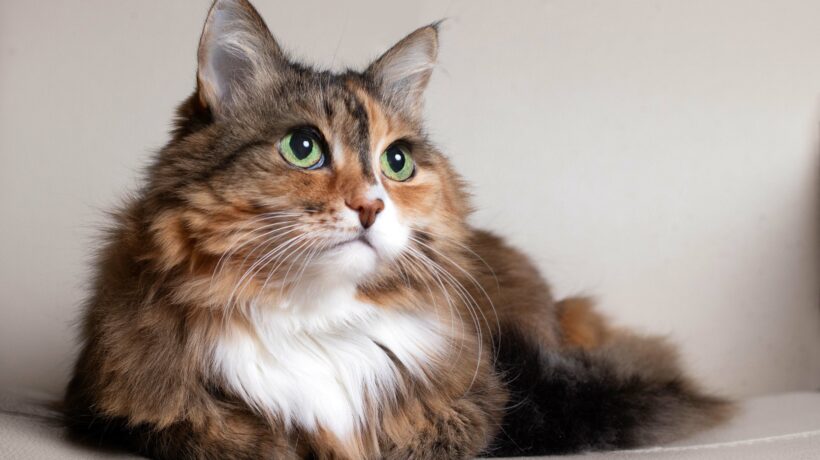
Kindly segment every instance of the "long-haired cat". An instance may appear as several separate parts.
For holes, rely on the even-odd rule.
[[[547,284],[527,257],[496,236],[467,224],[470,204],[458,171],[426,136],[422,124],[422,94],[433,70],[438,46],[436,25],[425,26],[408,35],[363,71],[321,72],[289,60],[247,0],[217,0],[210,10],[199,44],[196,91],[180,106],[173,137],[149,167],[146,184],[116,213],[116,223],[101,249],[82,331],[83,346],[63,404],[71,434],[91,442],[121,445],[151,457],[169,459],[335,458],[340,459],[458,459],[481,455],[529,455],[631,447],[668,441],[725,420],[731,405],[701,392],[680,370],[673,349],[657,338],[642,337],[608,325],[583,298],[554,301]]]

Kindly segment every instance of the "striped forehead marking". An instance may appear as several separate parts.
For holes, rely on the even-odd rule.
[[[375,178],[372,167],[370,147],[370,120],[364,103],[356,92],[346,86],[343,96],[343,102],[353,124],[348,134],[351,141],[352,146],[356,151],[359,158],[363,176],[365,180],[371,183],[375,183]]]

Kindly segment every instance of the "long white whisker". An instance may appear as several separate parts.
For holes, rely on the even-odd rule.
[[[472,319],[476,330],[478,345],[476,367],[469,388],[473,385],[477,376],[480,365],[483,352],[483,335],[481,327],[481,322],[478,317],[478,313],[484,316],[477,304],[469,293],[457,279],[440,265],[425,255],[422,254],[431,268],[439,273],[446,282],[455,289],[455,292],[467,309]],[[485,317],[485,324],[488,324]]]
[[[297,241],[305,236],[304,234],[300,234],[287,240],[287,241],[277,246],[270,252],[258,260],[247,270],[244,273],[235,286],[228,298],[228,302],[231,303],[235,297],[235,295],[241,294],[244,290],[246,286],[244,282],[252,274],[250,273],[255,273],[256,268],[264,264],[278,253],[285,247],[295,241]],[[266,243],[262,242],[259,246],[271,243],[269,239]],[[237,290],[241,288],[238,294]]]
[[[443,276],[446,272],[436,263],[428,257],[414,248],[408,247],[408,251],[415,254],[429,271],[440,286],[450,309],[453,309],[453,305],[450,299],[449,290],[444,286],[444,281],[455,288],[455,285],[445,277]],[[481,339],[482,335],[479,321],[473,310],[473,308],[460,293],[456,291],[462,301],[467,309],[470,315],[479,338],[478,343],[478,359],[477,363],[480,363],[480,358],[483,352],[482,349],[483,347]],[[459,314],[460,322],[462,322],[460,313],[457,308],[455,311]]]
[[[412,265],[411,267],[424,284],[427,289],[438,315],[438,307],[435,301],[435,296],[433,295],[431,287],[423,273],[427,272],[432,277],[437,276],[430,272],[429,268],[425,265],[425,261],[415,254],[414,248],[407,248],[409,249],[406,253],[402,253],[402,257],[406,256],[406,261]],[[458,315],[459,319],[458,324],[460,328],[458,336],[460,339],[458,352],[453,362],[458,362],[463,352],[464,346],[463,325],[463,317],[458,309],[454,309],[449,304],[447,310],[450,315],[450,337],[456,337],[453,330],[457,323],[454,319],[454,313]]]
[[[500,283],[494,269],[490,265],[485,259],[469,247],[454,239],[444,235],[428,230],[412,227],[416,232],[427,234],[445,241],[447,243],[456,245],[474,256],[488,269],[494,280],[496,285],[496,289],[500,292]],[[436,252],[446,259],[464,273],[473,284],[480,289],[485,298],[486,298],[494,316],[496,325],[496,336],[500,336],[501,328],[498,313],[493,301],[484,288],[473,276],[449,258],[417,239],[410,237],[416,242]],[[492,359],[497,360],[497,349]],[[482,312],[485,322],[489,326],[488,321]]]
[[[301,224],[289,224],[282,227],[277,227],[269,230],[264,233],[252,238],[235,249],[234,253],[240,248],[246,246],[252,242],[261,238],[266,238],[266,242],[261,245],[256,246],[248,253],[244,257],[240,266],[244,266],[248,260],[257,250],[273,241],[279,236],[293,232],[295,228],[299,227]],[[278,235],[274,235],[287,229],[288,231]]]
[[[282,282],[283,287],[288,285],[288,280],[292,267],[293,269],[294,264],[297,254],[301,255],[311,247],[314,241],[307,237],[304,242],[298,247],[294,249],[291,253],[294,257],[294,259],[289,265]]]
[[[310,234],[303,234],[301,239],[294,241],[285,249],[289,252],[285,253],[281,253],[281,257],[277,257],[276,260],[278,261],[274,267],[270,269],[269,273],[266,279],[266,284],[282,265],[286,261],[294,254],[294,251],[298,250],[305,242],[309,242]],[[284,288],[284,278],[281,284]]]
[[[237,235],[229,247],[229,250],[223,253],[214,269],[211,280],[212,284],[217,275],[222,272],[227,261],[241,248],[261,238],[264,238],[278,231],[284,230],[300,225],[293,223],[276,222],[274,223],[265,225],[250,232],[251,233],[265,231],[265,232],[254,237],[244,241],[237,246],[236,243],[240,241],[241,236]],[[246,260],[247,262],[247,256],[243,261],[243,265]],[[235,230],[236,232],[240,230]]]
[[[451,264],[464,274],[472,284],[476,286],[486,298],[495,317],[496,327],[496,333],[500,335],[501,331],[500,321],[498,316],[497,311],[491,298],[482,285],[476,280],[474,276],[450,258],[433,247],[422,242],[411,236],[411,240],[433,251]],[[485,315],[480,311],[484,319],[485,323],[489,328],[489,322]]]
[[[492,267],[484,258],[468,246],[452,238],[445,235],[416,227],[410,227],[415,231],[443,240],[450,244],[453,244],[468,252],[476,258],[487,268],[494,279],[497,289],[500,290],[500,283],[494,269]]]
[[[312,261],[316,254],[322,250],[322,246],[317,240],[311,240],[310,244],[305,252],[307,252],[307,257],[305,257],[298,272],[296,276],[296,282],[290,290],[291,294],[289,297],[292,297],[292,293],[300,289],[304,274],[306,269]],[[287,278],[286,274],[285,281]]]

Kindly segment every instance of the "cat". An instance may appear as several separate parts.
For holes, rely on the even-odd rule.
[[[196,90],[179,108],[171,139],[149,166],[145,183],[115,214],[115,222],[100,249],[82,327],[82,347],[62,405],[70,436],[90,443],[120,446],[156,459],[334,458],[339,459],[462,459],[480,455],[537,455],[635,447],[666,442],[724,421],[733,412],[731,402],[706,393],[682,373],[674,349],[660,338],[645,337],[610,325],[584,297],[554,301],[548,285],[528,257],[497,236],[469,225],[470,201],[457,170],[426,136],[422,122],[423,94],[435,65],[438,48],[438,23],[415,30],[362,71],[321,72],[288,59],[255,9],[245,0],[215,0],[199,41]]]

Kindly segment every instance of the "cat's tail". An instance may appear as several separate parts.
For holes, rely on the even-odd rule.
[[[729,418],[734,406],[726,400],[704,393],[682,373],[674,348],[660,338],[642,336],[619,330],[607,330],[602,340],[593,347],[569,346],[559,349],[545,349],[511,326],[506,326],[497,341],[497,366],[507,385],[511,395],[499,434],[486,455],[507,456],[561,454],[586,451],[630,448],[664,443],[715,425]],[[600,319],[593,311],[587,311],[594,317]]]

